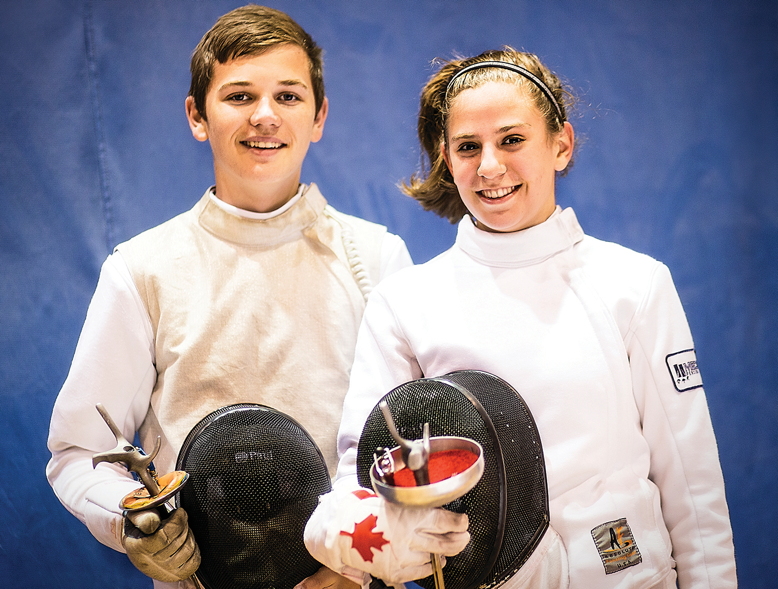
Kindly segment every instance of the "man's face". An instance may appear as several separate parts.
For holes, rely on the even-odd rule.
[[[206,95],[207,121],[200,116],[191,97],[187,98],[187,114],[193,134],[200,141],[210,141],[213,154],[217,196],[222,200],[240,208],[261,212],[268,212],[279,208],[297,192],[302,164],[310,144],[321,138],[327,111],[326,99],[317,115],[307,54],[297,45],[285,44],[272,48],[261,54],[240,57],[224,64],[215,63],[211,84]]]

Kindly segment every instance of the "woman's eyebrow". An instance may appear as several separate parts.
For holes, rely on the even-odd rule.
[[[528,123],[518,123],[514,124],[508,125],[502,127],[498,129],[498,133],[502,133],[517,129],[528,128],[532,126]]]
[[[496,130],[496,132],[501,134],[509,131],[517,129],[529,128],[532,126],[528,123],[518,123],[506,125]],[[462,133],[451,137],[451,140],[454,141],[474,138],[477,135],[473,133]]]

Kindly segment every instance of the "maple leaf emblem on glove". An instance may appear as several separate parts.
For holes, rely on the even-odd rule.
[[[362,559],[366,562],[373,562],[373,555],[372,548],[381,552],[383,545],[390,543],[384,537],[382,532],[375,533],[372,531],[376,528],[377,516],[372,514],[362,521],[355,524],[354,532],[350,533],[345,531],[340,532],[341,535],[350,536],[352,540],[352,548],[356,549]]]

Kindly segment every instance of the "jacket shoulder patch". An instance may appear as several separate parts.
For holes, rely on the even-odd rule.
[[[682,392],[702,387],[703,384],[694,349],[680,351],[666,356],[666,363],[673,383],[677,391]]]

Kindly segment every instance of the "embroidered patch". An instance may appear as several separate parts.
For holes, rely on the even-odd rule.
[[[373,550],[382,551],[384,545],[390,543],[385,538],[382,532],[374,532],[377,521],[377,516],[370,514],[362,521],[355,524],[354,532],[340,531],[340,535],[352,537],[352,548],[356,549],[363,561],[373,563]]]
[[[701,374],[697,362],[695,351],[693,348],[668,355],[666,358],[666,363],[675,387],[679,392],[683,392],[703,386]]]
[[[606,575],[611,574],[641,563],[642,557],[625,517],[596,527],[591,532],[594,541],[604,566]]]

